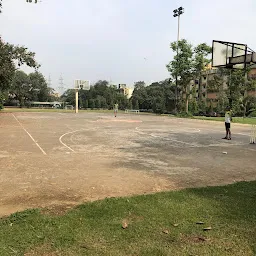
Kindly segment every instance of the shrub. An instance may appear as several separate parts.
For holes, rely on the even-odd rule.
[[[190,112],[186,113],[188,112],[181,112],[176,115],[179,117],[185,118],[189,118],[193,117],[192,113]]]
[[[256,117],[256,110],[252,112],[251,112],[248,117]]]

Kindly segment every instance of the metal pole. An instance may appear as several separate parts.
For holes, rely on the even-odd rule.
[[[75,108],[75,113],[78,113],[78,89],[76,89],[75,92],[76,105]]]
[[[180,15],[178,15],[178,29],[177,42],[179,42],[180,30]]]
[[[177,40],[177,64],[178,64],[178,60],[179,48],[179,44],[180,28],[180,15],[178,15],[178,25]],[[175,109],[177,113],[178,97],[178,74],[176,71],[176,81],[175,96],[175,101],[176,99],[175,105]],[[178,70],[178,66],[176,67]]]

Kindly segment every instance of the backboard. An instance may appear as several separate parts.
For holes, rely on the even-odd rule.
[[[82,89],[83,90],[90,90],[90,81],[86,80],[80,80],[78,79],[74,81],[74,89],[78,90]]]
[[[214,40],[212,46],[212,66],[215,67],[221,67],[235,69],[245,69],[248,64],[250,64],[255,63],[256,59],[256,56],[254,52],[245,44],[228,42],[222,41],[218,41]]]

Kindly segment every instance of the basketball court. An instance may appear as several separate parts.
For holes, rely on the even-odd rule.
[[[245,180],[256,180],[255,161],[256,150],[255,145],[249,145],[250,131],[250,125],[232,124],[232,141],[221,140],[225,133],[224,124],[220,122],[183,119],[161,116],[119,113],[116,118],[111,114],[86,112],[74,113],[62,113],[58,112],[46,113],[22,112],[18,113],[0,113],[0,124],[1,128],[0,139],[0,216],[33,207],[46,207],[50,209],[67,209],[83,202],[111,197],[125,196],[200,186],[219,185]]]

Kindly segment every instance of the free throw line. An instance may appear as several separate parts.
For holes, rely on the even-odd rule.
[[[12,112],[12,114],[13,116],[16,121],[17,121],[20,126],[28,135],[36,145],[41,151],[45,156],[46,154],[46,153],[41,147],[34,139],[31,134],[27,131],[21,123],[16,117]]]

